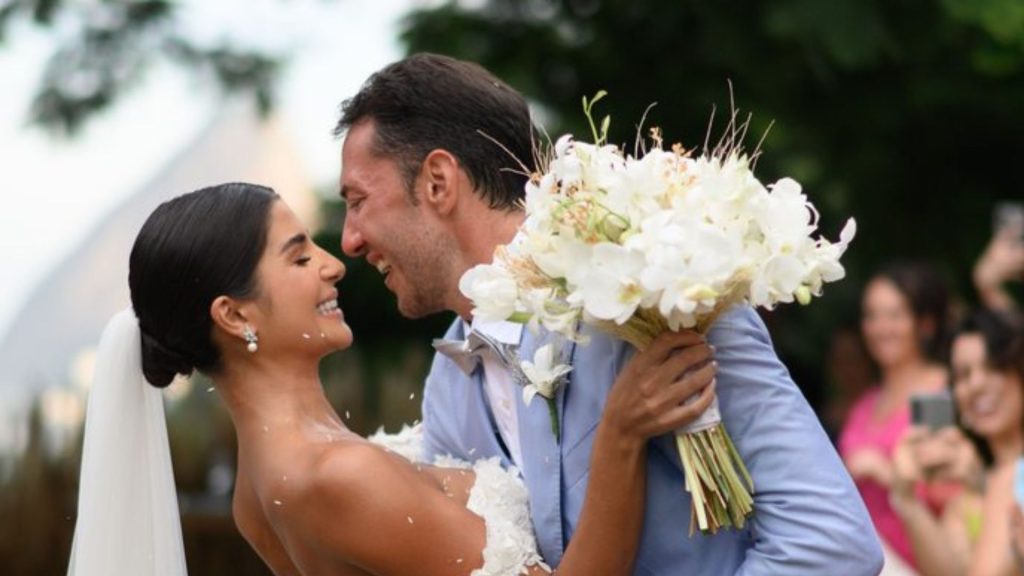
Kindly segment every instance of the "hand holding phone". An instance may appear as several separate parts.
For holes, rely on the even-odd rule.
[[[952,398],[948,392],[914,394],[910,399],[911,421],[913,425],[926,427],[933,432],[945,427],[955,425],[955,412]]]
[[[975,286],[985,305],[992,308],[1002,308],[1013,307],[1013,302],[1004,290],[1003,286],[1007,281],[1024,281],[1024,202],[1003,202],[996,204],[993,210],[993,224],[994,232],[992,238],[974,266],[973,275]]]
[[[999,202],[994,206],[993,213],[993,230],[995,235],[1010,235],[1019,243],[1024,243],[1024,202]]]

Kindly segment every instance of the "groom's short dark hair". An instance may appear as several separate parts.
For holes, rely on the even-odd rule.
[[[391,64],[370,76],[356,95],[341,104],[341,117],[333,132],[340,137],[350,128],[365,120],[374,120],[375,128],[375,153],[395,159],[411,195],[414,181],[427,154],[439,147],[453,154],[464,168],[472,184],[493,209],[512,209],[523,196],[527,177],[520,164],[532,167],[533,128],[527,104],[523,96],[479,65],[436,54],[421,53]]]

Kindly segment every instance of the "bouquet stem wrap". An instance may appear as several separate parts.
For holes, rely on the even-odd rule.
[[[753,481],[730,437],[720,416],[717,395],[706,411],[694,422],[675,432],[675,443],[683,466],[686,490],[690,493],[692,501],[690,525],[690,536],[697,528],[703,533],[715,534],[721,528],[742,528],[753,512]],[[610,322],[596,323],[598,328],[628,342],[642,352],[658,335],[670,329],[664,319],[656,313],[640,310],[631,320],[621,325]],[[695,327],[697,332],[706,335],[713,321],[726,307],[722,307]]]

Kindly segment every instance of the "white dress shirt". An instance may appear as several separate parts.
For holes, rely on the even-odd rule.
[[[500,434],[514,464],[520,466],[522,461],[519,436],[517,411],[521,397],[521,389],[507,368],[491,354],[482,355],[484,371],[485,393],[489,402]],[[474,320],[471,325],[472,329],[488,336],[497,341],[505,344],[518,345],[522,336],[523,324],[504,321],[493,322]]]

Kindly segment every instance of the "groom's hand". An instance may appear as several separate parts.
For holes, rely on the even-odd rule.
[[[619,434],[643,441],[670,432],[695,420],[709,405],[713,398],[717,364],[713,359],[713,348],[709,346],[703,336],[691,331],[667,332],[655,339],[647,349],[634,356],[618,376],[608,397],[604,415],[605,423]]]

